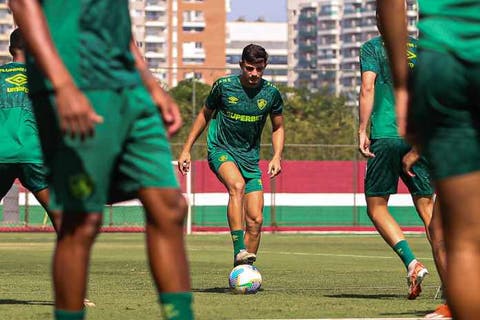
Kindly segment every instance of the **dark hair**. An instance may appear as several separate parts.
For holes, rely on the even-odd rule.
[[[249,44],[243,49],[242,56],[242,60],[243,62],[254,63],[259,63],[263,62],[267,63],[268,58],[268,54],[264,48],[258,45],[254,44]]]
[[[10,35],[10,45],[9,49],[12,54],[12,50],[18,49],[20,50],[24,50],[25,46],[25,42],[23,37],[19,29],[17,27]]]

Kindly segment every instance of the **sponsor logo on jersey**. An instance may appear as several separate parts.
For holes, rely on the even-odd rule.
[[[407,54],[408,64],[410,68],[413,68],[415,66],[415,62],[417,57],[416,53],[413,52],[409,50],[407,50]]]
[[[227,98],[229,99],[227,99],[230,104],[237,104],[239,100],[237,97],[231,96],[229,97]]]
[[[69,186],[70,192],[75,198],[80,199],[85,199],[89,197],[93,192],[94,187],[94,183],[88,175],[84,173],[81,173],[76,175],[69,177]]]
[[[225,114],[228,118],[235,120],[238,120],[242,122],[256,122],[261,120],[262,119],[262,115],[251,115],[253,116],[248,115],[244,115],[235,113],[230,111],[226,111]]]
[[[266,107],[268,102],[264,99],[258,99],[257,102],[257,107],[261,110],[262,110]]]
[[[27,80],[27,78],[25,74],[16,74],[13,76],[5,79],[6,82],[15,86],[7,88],[7,92],[9,93],[16,92],[23,92],[28,93]]]

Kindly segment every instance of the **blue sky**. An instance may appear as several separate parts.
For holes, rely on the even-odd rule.
[[[266,21],[271,22],[287,22],[287,0],[230,0],[231,4],[231,11],[227,17],[228,21],[232,21],[237,19],[239,17],[244,17],[248,21],[254,21],[259,17],[263,17]]]

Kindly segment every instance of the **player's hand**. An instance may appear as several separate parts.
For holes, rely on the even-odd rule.
[[[416,148],[412,148],[410,151],[405,154],[402,160],[402,164],[404,172],[411,177],[415,177],[415,174],[412,169],[414,165],[418,160],[420,157],[419,153],[414,149]]]
[[[174,100],[156,84],[153,88],[150,88],[150,92],[153,100],[160,110],[165,127],[167,132],[170,137],[174,135],[179,131],[183,124],[180,111],[178,106]]]
[[[60,127],[63,134],[67,134],[73,138],[79,136],[82,140],[89,136],[93,136],[94,132],[94,126],[99,123],[103,123],[103,117],[97,114],[84,94],[76,87],[74,83],[69,83],[60,87],[55,90],[55,96]]]
[[[274,178],[276,176],[281,173],[281,159],[279,158],[274,157],[269,163],[268,166],[268,170],[267,172],[270,178]]]
[[[367,135],[366,132],[360,131],[359,134],[359,150],[364,157],[371,158],[376,156],[370,151],[370,140]]]
[[[178,161],[178,169],[182,175],[186,175],[190,170],[191,162],[191,157],[190,152],[182,151],[182,152],[179,157],[177,163]]]

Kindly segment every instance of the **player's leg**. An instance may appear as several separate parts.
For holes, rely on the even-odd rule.
[[[455,319],[473,319],[480,315],[480,274],[479,270],[480,262],[480,215],[476,214],[480,205],[480,172],[476,172],[440,180],[436,184],[441,203],[442,216],[444,220],[444,229],[447,248],[447,268],[448,272],[446,283],[448,303],[452,309]]]
[[[46,174],[46,168],[41,164],[26,163],[24,164],[20,164],[21,171],[19,177],[22,184],[30,191],[31,191],[36,198],[45,210],[49,217],[55,230],[58,231],[61,219],[61,215],[57,212],[53,212],[48,208],[49,200],[49,195],[48,184]]]
[[[445,299],[444,293],[445,289],[447,269],[447,262],[444,231],[443,230],[442,220],[440,208],[440,198],[436,196],[431,220],[428,226],[433,257],[441,282],[441,287],[442,295],[441,299]],[[451,312],[445,300],[442,304],[438,305],[434,312],[427,314],[425,318],[437,319],[446,318],[451,318]]]
[[[244,230],[244,211],[243,207],[244,203],[245,187],[245,181],[240,171],[235,162],[231,161],[225,161],[218,166],[217,175],[226,188],[229,196],[227,208],[227,218],[232,238],[234,253],[234,265],[246,263],[253,263],[256,259],[255,254],[246,250]]]
[[[262,190],[250,191],[249,193],[249,183],[247,183],[247,192],[245,195],[245,200],[244,204],[245,216],[246,227],[245,238],[245,242],[248,253],[249,252],[257,254],[260,243],[261,235],[261,231],[263,220],[264,194]],[[258,181],[253,181],[254,184],[258,185]],[[257,180],[256,178],[251,180]]]
[[[153,103],[149,93],[142,86],[125,90],[118,95],[123,101],[118,105],[122,110],[119,132],[125,135],[122,139],[122,152],[117,159],[116,165],[112,174],[114,178],[110,185],[110,198],[119,201],[130,199],[136,196],[140,199],[144,207],[146,216],[146,242],[150,268],[157,290],[165,319],[170,320],[178,319],[189,320],[193,318],[192,305],[193,300],[190,285],[189,271],[185,249],[183,224],[187,211],[187,203],[180,190],[178,181],[172,166],[172,157],[168,139],[157,107]]]
[[[18,175],[18,165],[16,164],[4,163],[0,163],[0,201],[6,195],[12,186],[15,180]]]
[[[146,213],[146,239],[150,270],[159,294],[160,300],[164,306],[164,312],[166,319],[189,319],[193,317],[192,306],[192,299],[188,263],[186,256],[184,238],[184,221],[187,211],[187,204],[179,189],[155,188],[142,188],[139,192],[139,198],[143,205]]]
[[[53,278],[55,294],[55,304],[56,310],[75,312],[82,310],[84,305],[84,300],[87,290],[87,281],[89,260],[92,246],[102,224],[102,213],[82,213],[65,211],[63,215],[62,222],[58,234],[58,238],[53,259]]]

